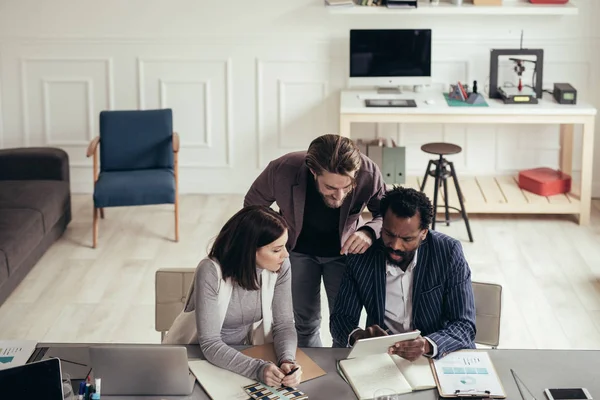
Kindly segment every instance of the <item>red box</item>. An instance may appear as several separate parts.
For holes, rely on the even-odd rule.
[[[519,172],[518,180],[520,188],[542,196],[550,196],[570,192],[571,188],[571,177],[563,172],[547,168],[537,168]]]
[[[568,0],[528,0],[531,2],[529,3],[538,4],[566,4],[570,1]]]

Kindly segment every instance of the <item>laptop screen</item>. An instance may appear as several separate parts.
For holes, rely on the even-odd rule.
[[[34,400],[44,399],[45,400],[63,400],[63,393],[60,360],[55,358],[2,370],[0,370],[0,398],[5,399]]]

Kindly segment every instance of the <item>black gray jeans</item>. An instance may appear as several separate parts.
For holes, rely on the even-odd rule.
[[[321,317],[321,303],[320,298],[321,276],[325,287],[330,313],[333,309],[342,279],[344,275],[346,264],[345,256],[331,257],[318,257],[294,252],[290,252],[290,259],[292,271],[292,291],[295,323],[299,347],[323,347],[320,335]]]

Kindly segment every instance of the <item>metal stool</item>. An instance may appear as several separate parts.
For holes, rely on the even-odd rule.
[[[459,153],[462,151],[461,147],[450,143],[429,143],[422,146],[421,150],[429,154],[434,154],[439,156],[439,160],[429,160],[428,164],[420,190],[424,191],[428,176],[432,176],[435,180],[433,204],[433,208],[435,213],[432,223],[432,230],[435,230],[436,222],[445,222],[448,227],[451,221],[449,217],[449,209],[454,209],[460,213],[465,223],[470,242],[474,242],[471,232],[468,217],[464,205],[462,192],[460,188],[454,166],[452,162],[445,159],[444,156]],[[447,180],[450,176],[453,180],[456,190],[460,205],[460,209],[448,205],[448,195]],[[444,205],[439,207],[445,207],[445,220],[436,220],[438,204],[438,189],[443,184],[444,194]]]

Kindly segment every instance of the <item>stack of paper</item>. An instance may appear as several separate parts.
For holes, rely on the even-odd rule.
[[[329,6],[354,6],[354,2],[351,0],[325,0],[325,3]]]
[[[192,360],[188,362],[191,371],[209,396],[214,400],[246,400],[250,397],[243,388],[256,382],[241,375],[236,374],[230,371],[218,367],[205,360]]]
[[[37,345],[37,341],[0,341],[0,370],[18,366],[26,364],[28,359],[33,353]]]

